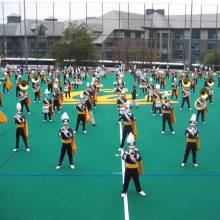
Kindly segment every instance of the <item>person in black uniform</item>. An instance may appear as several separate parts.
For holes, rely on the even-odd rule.
[[[171,132],[172,134],[176,134],[175,133],[173,129],[172,124],[174,121],[172,119],[171,114],[173,114],[173,107],[171,103],[170,104],[170,100],[169,96],[166,96],[165,102],[163,103],[162,104],[162,131],[161,133],[164,134],[165,132],[165,128],[166,120],[168,124]]]
[[[192,154],[193,160],[193,166],[197,167],[198,165],[196,161],[196,152],[199,147],[198,143],[199,133],[198,129],[195,128],[196,115],[194,113],[190,120],[190,125],[185,131],[185,135],[187,139],[187,143],[185,152],[183,161],[182,162],[181,166],[184,167],[186,165],[188,157],[191,151]]]
[[[122,119],[123,120],[124,126],[122,136],[122,138],[120,146],[118,150],[121,151],[123,149],[126,137],[127,137],[130,132],[132,133],[133,132],[132,127],[132,121],[136,120],[134,116],[131,114],[129,110],[126,111],[126,112],[119,117],[119,123]]]
[[[73,150],[75,154],[75,152],[73,148],[73,145],[75,145],[74,140],[73,130],[69,127],[69,117],[66,112],[61,116],[61,120],[63,121],[64,126],[61,128],[60,129],[58,134],[62,139],[62,145],[60,157],[58,164],[56,167],[56,169],[60,169],[62,165],[63,160],[66,152],[66,150],[69,158],[70,168],[73,169],[75,168],[73,162],[73,154],[72,156]],[[76,148],[75,149],[76,151]]]
[[[52,122],[52,118],[51,117],[53,113],[53,108],[52,101],[49,96],[49,90],[47,89],[46,88],[45,93],[46,97],[45,98],[43,101],[43,108],[44,120],[42,121],[46,122],[47,120],[47,115],[48,117],[50,122]]]
[[[92,126],[96,126],[96,122],[94,118],[92,110],[92,106],[89,96],[90,94],[88,90],[86,90],[83,92],[85,104],[88,110],[91,117],[91,120]]]
[[[12,150],[15,152],[19,150],[19,142],[20,136],[22,137],[26,148],[26,151],[29,152],[30,150],[30,149],[27,142],[28,134],[27,122],[25,117],[23,115],[21,109],[21,105],[19,102],[16,107],[17,111],[17,112],[14,116],[14,120],[17,128],[16,129],[16,145],[14,149]]]
[[[158,84],[156,84],[155,89],[153,93],[153,99],[152,108],[153,116],[155,116],[157,111],[159,112],[160,116],[162,116],[162,111],[161,106],[162,108],[162,101],[161,103],[162,97],[162,96],[160,92],[160,85]]]
[[[180,110],[182,110],[184,106],[185,102],[187,102],[188,108],[190,110],[191,110],[190,103],[190,89],[191,83],[188,78],[187,78],[183,80],[182,85],[183,88],[182,93],[182,102]]]
[[[123,153],[122,158],[126,163],[126,167],[124,177],[124,181],[121,197],[125,197],[127,194],[127,192],[131,178],[133,178],[136,189],[137,192],[142,196],[146,196],[146,194],[142,189],[140,184],[139,175],[142,174],[142,168],[140,171],[139,167],[143,168],[142,167],[142,159],[140,154],[137,148],[135,148],[134,143],[134,135],[133,137],[132,133],[129,133],[128,139],[127,139],[129,150],[128,152],[126,151]]]
[[[54,111],[56,107],[57,109],[57,110],[60,114],[60,98],[61,100],[60,94],[61,96],[60,91],[57,84],[55,84],[54,87],[53,96],[52,94],[53,98],[53,105]]]
[[[19,89],[20,89],[18,97],[20,101],[21,106],[21,110],[23,113],[23,109],[24,105],[26,108],[26,112],[27,110],[28,114],[30,114],[29,103],[28,104],[29,96],[27,92],[27,90],[29,86],[27,81],[24,80],[23,79],[19,85]]]
[[[86,120],[85,116],[86,118],[86,105],[83,99],[83,97],[79,97],[82,99],[80,99],[80,103],[76,105],[76,109],[78,113],[78,115],[76,125],[76,129],[75,127],[74,133],[77,133],[78,132],[78,128],[81,121],[82,123],[83,129],[83,133],[85,134],[87,133],[85,125]]]
[[[132,98],[132,106],[138,107],[138,105],[136,101],[137,95],[136,87],[134,85],[131,92]]]
[[[173,99],[174,94],[175,96],[177,101],[178,97],[178,86],[176,82],[176,78],[174,78],[172,84],[172,93],[171,98]]]

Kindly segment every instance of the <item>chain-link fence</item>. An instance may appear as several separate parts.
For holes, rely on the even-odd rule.
[[[73,2],[51,3],[46,2],[40,3],[32,3],[27,1],[24,6],[24,2],[17,3],[5,2],[1,3],[0,8],[0,53],[1,57],[18,57],[49,58],[49,49],[52,44],[61,37],[65,29],[71,26],[81,26],[87,28],[92,35],[93,42],[96,46],[98,55],[100,60],[120,60],[124,62],[132,61],[149,62],[155,61],[162,62],[180,62],[186,64],[191,63],[201,63],[205,55],[209,52],[216,52],[220,47],[220,7],[216,5],[163,4],[147,3],[89,3]]]

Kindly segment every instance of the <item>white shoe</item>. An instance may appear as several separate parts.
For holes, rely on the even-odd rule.
[[[28,112],[29,115],[32,113]]]
[[[51,122],[52,122],[52,120],[48,120]]]
[[[73,132],[75,135],[77,133],[75,129]]]
[[[13,151],[14,152],[18,151],[18,148],[14,148]]]
[[[57,170],[61,168],[61,165],[57,165],[56,168]]]
[[[85,131],[83,131],[84,134],[88,134],[87,133],[86,129]]]
[[[159,115],[162,116],[162,114]]]
[[[153,114],[154,117],[156,114]]]
[[[193,108],[189,108],[190,112],[192,109]]]
[[[75,167],[72,163],[70,166],[71,169],[74,169]]]
[[[139,193],[138,191],[139,195],[144,196],[146,196],[146,193],[144,191],[140,191]]]
[[[207,122],[204,122],[206,121],[202,122],[204,124]]]
[[[161,134],[165,134],[165,131],[162,131]]]
[[[26,148],[26,151],[29,152],[30,152],[30,148]]]
[[[123,198],[126,197],[127,193],[121,193],[121,197]]]
[[[46,122],[46,120],[43,120],[43,122]]]
[[[175,131],[173,131],[170,133],[175,134]]]
[[[185,165],[185,163],[181,163],[181,166],[184,167]]]
[[[183,109],[184,108],[180,108],[181,112]]]
[[[196,164],[191,164],[195,167],[198,167],[198,164],[194,163]]]
[[[120,148],[119,146],[118,151],[121,152],[123,148]]]

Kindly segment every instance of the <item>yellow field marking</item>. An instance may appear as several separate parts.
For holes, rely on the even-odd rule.
[[[116,104],[118,96],[119,95],[115,94],[113,89],[100,89],[100,93],[97,99],[97,104]],[[79,95],[83,93],[83,90],[79,91],[77,91],[71,92],[71,98],[65,98],[65,94],[64,97],[63,104],[75,104],[79,103]],[[141,105],[152,104],[152,102],[147,102],[147,97],[145,96],[144,98],[140,99],[136,99],[137,104]],[[131,94],[127,94],[126,97],[129,100],[131,100]],[[179,103],[176,101],[171,101],[171,103]],[[101,94],[104,92],[104,95]],[[110,93],[112,94],[107,94]],[[164,95],[164,92],[163,93]]]

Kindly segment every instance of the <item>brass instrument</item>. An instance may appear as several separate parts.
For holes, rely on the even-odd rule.
[[[29,85],[29,83],[27,81],[23,80],[19,83],[19,87],[21,90],[25,90],[24,91],[28,89]]]
[[[206,88],[202,88],[204,89],[201,89],[200,93],[200,97],[197,99],[196,100],[194,104],[196,109],[199,111],[203,110],[207,108],[207,104],[206,100],[208,97],[208,92]]]

